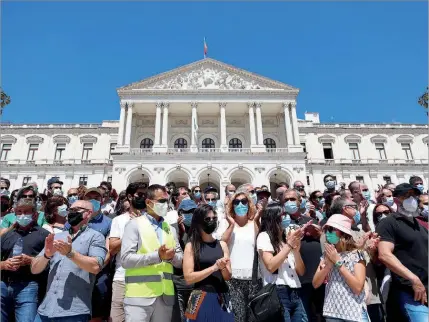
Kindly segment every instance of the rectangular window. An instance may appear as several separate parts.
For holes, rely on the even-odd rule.
[[[384,143],[375,143],[375,147],[378,155],[379,157],[379,159],[387,159],[386,155],[385,146],[384,148]]]
[[[307,156],[306,143],[301,143],[302,148],[303,146],[303,151],[305,154],[305,159],[307,159]]]
[[[2,144],[2,145],[0,157],[0,160],[3,161],[7,160],[10,149],[11,151],[12,145],[13,144],[7,144],[6,143]]]
[[[27,184],[31,181],[31,177],[24,177],[22,183],[22,185],[23,187],[29,185]]]
[[[117,143],[110,143],[110,146],[109,159],[111,159],[112,153],[115,149],[117,145]]]
[[[391,177],[389,176],[383,176],[383,179],[386,184],[390,184],[391,182]]]
[[[362,176],[356,176],[356,181],[361,182],[359,183],[364,183],[364,177]]]
[[[33,161],[35,156],[35,154],[37,151],[39,147],[39,144],[30,144],[29,147],[28,155],[27,156],[27,160],[29,161]]]
[[[84,143],[83,146],[82,156],[82,160],[89,160],[91,156],[91,152],[93,148],[93,143]]]
[[[111,184],[112,180],[112,176],[108,176],[107,178],[107,182],[110,182]]]
[[[326,159],[334,159],[332,145],[331,143],[323,143],[323,147],[324,157]]]
[[[411,150],[411,147],[409,143],[402,143],[401,145],[403,152],[404,150],[405,158],[408,160],[412,160],[413,158]]]
[[[79,185],[83,185],[85,186],[87,185],[88,177],[86,176],[83,176],[79,177]]]
[[[56,161],[62,160],[63,154],[65,150],[66,146],[66,144],[64,143],[57,143],[55,153],[55,160],[58,160]]]
[[[352,153],[352,156],[353,160],[359,160],[360,158],[359,150],[358,147],[358,143],[349,143],[349,148]]]
[[[308,176],[306,176],[307,186],[310,186],[310,177]]]

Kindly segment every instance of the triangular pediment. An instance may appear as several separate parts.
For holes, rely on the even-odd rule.
[[[237,91],[244,90],[272,90],[282,90],[286,92],[298,92],[298,89],[291,86],[235,67],[212,59],[207,58],[202,60],[189,64],[126,86],[119,88],[118,92],[130,90],[182,90],[186,91],[205,90],[233,90]]]

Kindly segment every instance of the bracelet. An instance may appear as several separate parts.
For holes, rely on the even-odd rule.
[[[53,257],[51,256],[52,257],[47,257],[45,253],[43,255],[45,259],[49,260]]]

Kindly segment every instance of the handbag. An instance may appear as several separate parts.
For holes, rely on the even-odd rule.
[[[248,306],[250,312],[253,317],[254,321],[259,322],[266,322],[283,321],[283,308],[278,297],[275,283],[269,283],[263,287],[256,293],[249,297],[249,301]],[[255,245],[255,250],[253,266],[252,271],[252,282],[254,288],[258,285],[257,279],[258,277],[258,253]]]

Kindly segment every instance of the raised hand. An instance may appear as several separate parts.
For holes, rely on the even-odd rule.
[[[48,257],[52,257],[56,251],[53,244],[54,240],[54,234],[49,234],[45,239],[45,255]]]
[[[336,249],[333,245],[327,243],[326,245],[325,243],[325,256],[334,264],[340,260],[341,260],[341,258]]]
[[[68,236],[68,241],[66,242],[62,240],[55,240],[53,241],[53,245],[54,249],[64,256],[70,253],[72,249],[72,240],[70,236]]]

